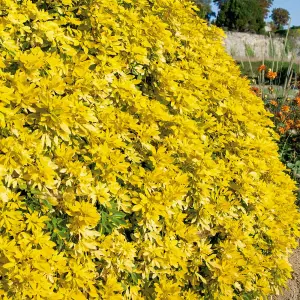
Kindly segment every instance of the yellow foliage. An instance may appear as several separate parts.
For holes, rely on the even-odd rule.
[[[240,77],[239,70],[222,46],[223,31],[198,19],[191,2],[183,0],[0,0],[0,294],[3,299],[261,299],[284,285],[291,272],[288,258],[299,236],[299,219],[293,193],[295,186],[278,157],[273,126],[261,100],[250,92],[248,80]]]

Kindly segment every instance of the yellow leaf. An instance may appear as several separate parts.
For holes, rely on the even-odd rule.
[[[13,268],[16,264],[13,262],[9,262],[11,263],[7,263],[2,266],[4,268],[9,269]]]
[[[137,211],[141,210],[142,209],[142,205],[138,204],[134,206],[133,205],[132,211],[136,212]]]
[[[60,123],[60,125],[61,129],[67,133],[67,134],[71,134],[71,132],[67,124],[63,123]]]

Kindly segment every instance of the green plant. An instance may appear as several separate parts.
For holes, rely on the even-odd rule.
[[[231,47],[230,50],[230,55],[233,57],[235,57],[237,53],[236,49],[233,47]]]
[[[286,61],[287,62],[282,62],[278,60],[272,61],[274,60],[265,60],[263,64],[270,68],[271,68],[273,64],[275,66],[275,70],[278,69],[281,64],[282,64],[281,70],[280,68],[277,73],[278,75],[274,81],[274,84],[278,86],[282,86],[284,84],[290,64],[290,62]],[[256,61],[250,60],[250,64],[245,62],[237,61],[237,63],[240,67],[242,75],[247,77],[251,79],[257,79],[259,74],[257,71],[260,65],[262,65],[262,61]],[[294,73],[298,73],[300,65],[296,62],[292,63],[292,69]],[[276,67],[278,64],[278,68]]]
[[[253,49],[250,44],[245,43],[245,52],[246,56],[251,58],[255,57],[255,53]]]
[[[275,55],[275,50],[271,41],[269,40],[268,46],[269,56],[270,57],[274,57]]]
[[[297,195],[297,205],[300,206],[300,146],[299,148],[300,142],[300,136],[299,129],[297,130],[293,130],[289,131],[286,133],[282,134],[280,140],[279,144],[280,152],[280,157],[283,163],[285,163],[290,170],[290,175],[296,180],[298,184]]]
[[[300,194],[299,190],[300,184],[299,168],[300,160],[300,149],[298,145],[300,133],[300,93],[292,89],[292,81],[293,75],[295,73],[293,87],[299,87],[299,83],[297,75],[297,70],[300,67],[287,62],[286,65],[281,68],[280,77],[276,72],[272,72],[268,65],[261,65],[258,69],[258,86],[254,85],[252,89],[255,93],[263,99],[266,107],[273,115],[273,120],[276,130],[280,135],[280,139],[278,143],[280,151],[280,160],[291,170],[290,175],[296,180],[298,185],[297,196],[297,204],[300,205]],[[280,81],[276,80],[278,76],[282,80]],[[277,86],[272,85],[276,82]]]
[[[253,62],[249,61],[249,70],[246,65],[241,63],[241,69],[244,74],[254,80],[254,84],[251,89],[260,97],[264,100],[265,106],[273,115],[273,120],[276,131],[280,134],[280,139],[278,143],[280,152],[280,160],[290,169],[289,173],[297,183],[298,187],[297,192],[297,204],[300,205],[300,178],[299,173],[300,153],[300,149],[298,145],[299,141],[300,119],[300,95],[297,89],[300,87],[299,80],[300,66],[294,63],[296,44],[295,40],[299,36],[299,32],[297,28],[288,26],[287,30],[278,31],[280,34],[285,36],[284,46],[281,55],[281,60],[275,62],[275,55],[273,55],[273,61]],[[274,54],[273,38],[270,33],[269,50],[270,54]],[[290,61],[285,61],[287,54],[292,54]],[[269,74],[274,74],[274,79],[266,78]],[[253,74],[253,69],[258,70],[257,74]]]

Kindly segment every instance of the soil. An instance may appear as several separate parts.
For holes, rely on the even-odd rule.
[[[288,288],[284,291],[283,295],[270,297],[270,300],[300,300],[300,248],[297,248],[293,254],[290,259],[290,261],[293,267],[294,272],[292,276],[293,276],[292,279],[288,281]]]

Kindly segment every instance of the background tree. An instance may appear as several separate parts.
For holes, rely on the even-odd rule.
[[[273,3],[273,0],[257,0],[257,3],[254,5],[260,5],[262,9],[262,12],[264,16],[264,18],[267,18],[269,11],[269,10]],[[219,9],[227,2],[229,2],[229,0],[213,0],[213,3],[215,3]]]
[[[220,9],[222,5],[226,3],[228,0],[213,0],[213,4],[214,2],[218,7]]]
[[[232,31],[250,32],[259,33],[263,31],[265,26],[263,9],[259,4],[259,0],[227,0],[219,3],[221,4],[216,23],[217,26],[226,28],[227,30]]]
[[[198,13],[198,14],[201,18],[206,19],[209,21],[211,18],[216,16],[216,14],[212,11],[212,7],[211,6],[212,0],[194,0],[195,3],[200,10]]]
[[[276,8],[274,9],[273,10],[271,16],[272,19],[277,28],[278,29],[279,29],[283,26],[288,24],[290,16],[289,12],[285,9],[281,8]]]
[[[273,5],[273,0],[259,0],[259,5],[261,6],[263,14],[264,14],[264,18],[268,18],[266,17],[268,16],[270,7]]]

